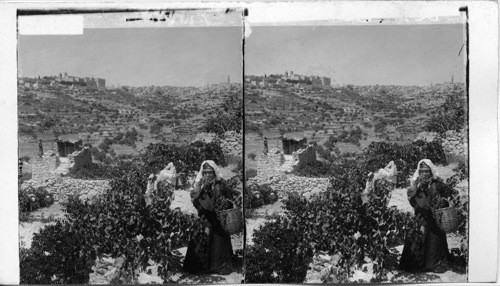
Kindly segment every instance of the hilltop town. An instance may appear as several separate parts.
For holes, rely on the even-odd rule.
[[[190,142],[202,128],[207,119],[215,116],[228,98],[237,98],[241,100],[241,85],[229,82],[198,87],[156,86],[134,87],[127,86],[115,87],[106,86],[106,79],[70,76],[65,73],[58,76],[47,76],[35,78],[18,78],[18,107],[20,156],[36,154],[34,141],[40,139],[45,143],[49,143],[58,136],[69,134],[75,135],[85,143],[96,147],[106,139],[130,136],[132,140],[121,140],[123,144],[115,145],[114,151],[130,154],[135,153],[151,143],[160,142],[179,144]]]
[[[268,133],[272,134],[298,132],[314,141],[325,139],[331,135],[338,136],[345,132],[360,129],[362,133],[361,139],[371,139],[364,142],[385,140],[404,142],[412,139],[417,134],[423,130],[427,119],[436,113],[436,108],[443,103],[449,94],[463,94],[465,87],[463,83],[448,82],[426,86],[405,86],[387,85],[361,86],[332,84],[331,78],[316,76],[304,76],[286,72],[281,75],[245,76],[245,108],[246,132]]]

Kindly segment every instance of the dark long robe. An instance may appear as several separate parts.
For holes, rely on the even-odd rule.
[[[443,207],[443,198],[442,194],[443,186],[442,182],[438,179],[432,179],[429,184],[425,185],[420,190],[416,190],[414,195],[410,196],[410,203],[415,209],[415,216],[420,215],[423,219],[425,227],[424,233],[420,232],[421,223],[416,223],[415,228],[409,231],[407,235],[400,263],[400,268],[406,271],[413,272],[431,270],[448,260],[450,255],[449,252],[445,232],[439,229],[432,213],[432,209],[419,207],[415,199],[421,191],[426,193],[428,202],[431,208]]]
[[[224,230],[219,221],[215,210],[207,210],[202,207],[198,201],[203,194],[203,190],[193,195],[193,203],[196,208],[201,219],[202,215],[208,221],[210,230],[208,235],[204,232],[205,224],[200,221],[195,230],[191,236],[186,255],[183,267],[185,272],[194,273],[204,273],[221,271],[225,268],[230,267],[233,253],[230,234]],[[217,201],[225,197],[229,197],[225,185],[222,181],[219,180],[214,183],[209,191],[213,205],[217,206]]]

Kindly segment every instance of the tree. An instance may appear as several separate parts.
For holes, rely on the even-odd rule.
[[[222,106],[222,110],[220,110],[216,113],[215,117],[209,118],[203,127],[205,132],[212,132],[221,135],[228,131],[235,131],[240,132],[243,128],[243,102],[241,97],[237,96],[231,96],[227,97]]]
[[[460,89],[459,91],[454,91],[447,96],[446,101],[442,105],[438,107],[437,111],[437,115],[432,116],[426,123],[426,130],[441,133],[451,130],[459,131],[466,126],[467,122],[467,115],[466,97]]]
[[[327,140],[324,144],[324,146],[327,150],[332,151],[335,146],[335,145],[338,141],[338,139],[332,135],[330,135]],[[326,157],[325,159],[327,159]]]

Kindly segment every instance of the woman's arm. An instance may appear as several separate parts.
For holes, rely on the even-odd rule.
[[[426,227],[427,227],[434,233],[446,233],[439,229],[439,228],[436,221],[430,208],[421,208],[420,211],[421,214],[426,223]]]
[[[415,207],[416,209],[417,205],[415,198],[417,194],[417,190],[416,186],[412,184],[413,185],[410,185],[407,191],[407,197],[410,204],[414,209]]]
[[[201,186],[201,181],[197,182],[199,183],[196,183],[190,193],[191,200],[194,206],[197,210],[199,210],[201,206],[199,202],[199,198],[201,194],[202,189]]]

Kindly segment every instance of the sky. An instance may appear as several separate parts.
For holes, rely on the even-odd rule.
[[[455,82],[465,82],[464,48],[459,56],[460,51],[465,41],[463,24],[443,24],[441,25],[403,25],[309,26],[280,26],[252,27],[250,36],[245,40],[245,75],[282,74],[286,71],[304,75],[314,75],[331,77],[333,82],[341,84],[370,85],[417,85],[422,86],[450,81],[452,74]]]
[[[229,75],[232,82],[242,82],[242,27],[176,27],[172,28],[134,28],[112,29],[84,29],[83,35],[54,35],[32,36],[20,35],[18,39],[18,59],[19,77],[54,76],[65,72],[69,75],[83,77],[97,77],[106,79],[106,85],[149,86],[203,86],[207,84],[226,82]]]

